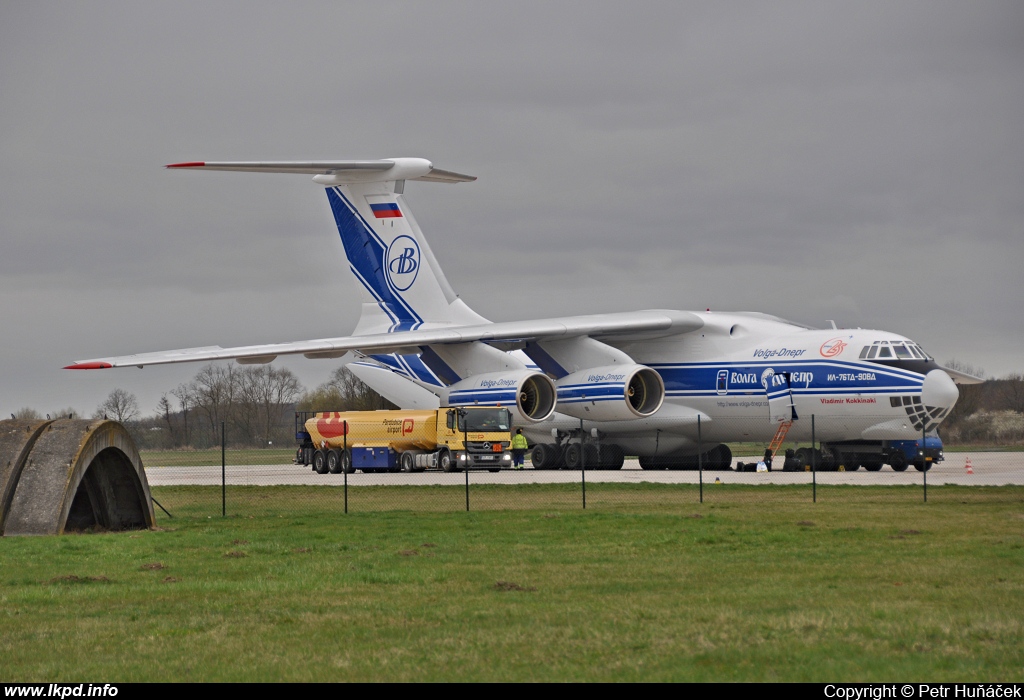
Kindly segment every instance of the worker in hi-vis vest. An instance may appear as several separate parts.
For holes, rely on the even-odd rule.
[[[522,429],[518,428],[511,441],[511,450],[513,458],[513,469],[520,470],[524,468],[524,456],[528,446],[527,440],[522,433]]]

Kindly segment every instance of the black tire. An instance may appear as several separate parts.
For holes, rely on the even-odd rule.
[[[313,468],[318,474],[324,474],[328,473],[327,460],[327,450],[319,449],[314,453],[312,462]]]
[[[708,452],[708,469],[715,470],[732,470],[732,455],[731,450],[726,444],[721,444]]]
[[[564,455],[565,465],[567,469],[580,469],[581,461],[581,449],[579,443],[571,443],[564,449]]]
[[[617,470],[621,469],[624,463],[625,455],[623,449],[617,445],[613,444],[605,446],[603,453],[603,460],[604,468],[608,470]]]
[[[401,471],[407,473],[411,473],[415,471],[415,458],[412,452],[402,452],[399,458]]]
[[[846,461],[844,464],[845,471],[850,472],[854,472],[858,471],[861,465],[859,463],[855,462]]]
[[[555,469],[561,456],[561,450],[558,445],[541,443],[534,446],[530,454],[531,463],[534,469],[543,470]]]
[[[906,456],[901,452],[894,452],[891,457],[890,465],[895,472],[905,472],[908,466]]]
[[[341,456],[341,469],[343,473],[350,474],[356,470],[353,468],[351,452],[349,451],[342,451]]]
[[[455,465],[450,452],[446,449],[443,449],[439,452],[437,462],[440,469],[445,472],[453,472],[458,470]]]
[[[328,471],[332,474],[337,474],[341,473],[343,468],[342,457],[342,451],[339,449],[330,449],[327,454],[327,459],[326,463]]]
[[[597,445],[591,444],[585,444],[583,451],[584,462],[580,466],[590,470],[601,470],[603,467],[600,457],[600,453]]]
[[[914,464],[915,469],[920,472],[924,472],[930,470],[931,466],[931,462],[919,462],[915,461]]]
[[[810,448],[800,448],[796,450],[794,457],[796,464],[799,471],[808,471],[811,467],[811,458],[812,454]]]
[[[881,470],[883,465],[882,463],[866,463],[862,466],[869,472],[877,472]]]

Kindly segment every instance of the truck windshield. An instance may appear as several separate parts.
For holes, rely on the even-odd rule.
[[[510,414],[508,410],[503,408],[495,408],[491,409],[467,409],[465,419],[460,415],[458,429],[462,431],[497,432],[506,432],[510,430]]]

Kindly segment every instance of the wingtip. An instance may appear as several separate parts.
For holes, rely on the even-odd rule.
[[[112,368],[112,364],[104,362],[85,362],[81,363],[75,363],[64,367],[63,369],[77,370],[92,369],[99,369]]]
[[[165,168],[169,169],[186,168],[198,168],[205,167],[205,162],[182,162],[180,163],[175,163],[166,165]]]

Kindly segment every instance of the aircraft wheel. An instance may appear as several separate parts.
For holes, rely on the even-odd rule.
[[[317,449],[313,456],[313,469],[319,474],[324,474],[328,473],[327,458],[327,452],[322,449]]]
[[[547,470],[556,468],[561,455],[561,450],[557,445],[541,443],[536,445],[531,452],[530,457],[532,465],[535,469]]]
[[[579,469],[581,462],[581,451],[579,443],[571,443],[564,449],[564,457],[566,469]]]
[[[619,470],[623,466],[625,457],[623,449],[617,445],[613,444],[606,447],[607,456],[604,462],[606,470]]]
[[[327,470],[332,474],[338,474],[342,472],[342,450],[334,448],[328,451],[326,459]]]
[[[585,461],[580,465],[592,470],[599,470],[603,468],[602,460],[600,458],[600,453],[598,447],[592,444],[584,444],[583,455]]]
[[[403,472],[407,473],[411,473],[415,471],[415,460],[412,452],[403,452],[400,456],[400,467]]]
[[[892,455],[891,462],[891,466],[894,471],[901,472],[906,471],[908,466],[906,456],[901,452],[896,452]]]
[[[732,455],[731,450],[726,444],[720,444],[708,453],[709,469],[716,470],[732,470]]]

